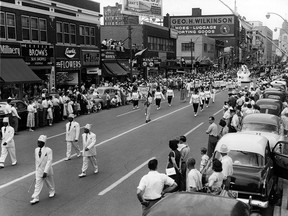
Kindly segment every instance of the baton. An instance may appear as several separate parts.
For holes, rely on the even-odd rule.
[[[30,193],[30,191],[34,183],[35,183],[36,179],[34,179],[30,186],[28,190],[28,193]]]

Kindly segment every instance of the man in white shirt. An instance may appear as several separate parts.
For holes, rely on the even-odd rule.
[[[231,157],[229,156],[228,155],[229,150],[227,146],[228,145],[222,144],[220,148],[219,152],[221,155],[220,162],[221,160],[222,166],[222,172],[224,176],[225,182],[225,187],[228,188],[229,188],[230,180],[230,178],[233,174],[233,161]]]
[[[187,161],[187,166],[189,171],[187,175],[187,182],[186,191],[190,192],[194,192],[199,191],[202,189],[202,176],[201,174],[195,167],[196,162],[194,158],[189,158]]]
[[[68,117],[68,121],[69,121],[66,125],[66,140],[67,146],[66,157],[65,161],[67,161],[71,159],[71,151],[72,145],[75,150],[77,154],[77,158],[81,156],[80,148],[78,144],[78,142],[80,131],[80,126],[78,122],[74,121],[74,114],[70,114]]]
[[[145,175],[141,178],[140,182],[137,188],[137,197],[141,204],[142,204],[143,216],[146,215],[147,211],[156,203],[160,200],[165,193],[172,192],[177,187],[177,183],[171,178],[165,174],[160,173],[157,171],[158,163],[157,159],[153,159],[148,162],[149,173]],[[165,185],[168,185],[169,187],[164,188]]]

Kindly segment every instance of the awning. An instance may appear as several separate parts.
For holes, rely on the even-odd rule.
[[[2,80],[6,83],[10,83],[29,82],[41,82],[41,80],[26,64],[23,59],[19,58],[1,58],[0,61],[0,80]]]
[[[130,64],[128,60],[117,60],[118,63],[128,72],[130,72]],[[132,72],[134,75],[138,75],[139,73],[139,71],[133,67],[132,68]]]
[[[104,63],[104,64],[108,70],[112,73],[117,76],[127,75],[128,72],[117,63],[115,62],[111,63],[107,63],[108,62]]]

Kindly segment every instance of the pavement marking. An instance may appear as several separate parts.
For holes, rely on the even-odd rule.
[[[183,135],[186,136],[187,136],[198,128],[205,123],[203,122],[202,122],[195,127]]]
[[[110,138],[97,144],[96,143],[96,147],[104,144],[108,142],[124,135],[142,127],[147,125],[147,123],[144,123],[127,131]],[[2,185],[0,185],[0,189],[4,188],[20,181],[35,174],[35,171],[32,172],[27,174],[21,177],[15,179]],[[151,121],[151,122],[156,121],[177,112],[182,110],[192,105],[188,105],[186,106],[181,108],[173,111],[169,113],[159,117]],[[47,138],[47,139],[51,139],[65,134],[65,131],[64,133],[58,134]],[[66,159],[64,158],[57,161],[52,164],[53,166],[62,162]],[[72,157],[73,157],[77,154],[73,154]],[[83,126],[79,128],[83,128],[85,126]]]
[[[223,111],[221,108],[220,110],[213,114],[213,116],[215,116],[222,111]]]
[[[153,157],[149,159],[134,169],[118,180],[114,183],[112,184],[108,187],[100,192],[101,193],[97,194],[101,196],[104,195],[111,190],[121,183],[135,173],[143,167],[147,165],[147,163],[151,160],[156,158],[154,157]]]
[[[141,110],[139,107],[138,109],[127,112],[116,116],[116,117],[120,117],[134,112]]]

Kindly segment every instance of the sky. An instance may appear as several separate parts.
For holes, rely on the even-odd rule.
[[[276,15],[272,14],[268,20],[265,15],[269,12],[277,13],[287,20],[288,18],[288,0],[225,0],[221,0],[231,8],[234,9],[235,1],[237,6],[237,11],[241,16],[245,16],[247,21],[261,21],[263,25],[269,27],[273,32],[273,39],[278,39],[279,35],[279,28],[276,32],[274,31],[275,27],[282,27],[283,19]],[[202,8],[202,15],[227,14],[231,14],[230,10],[223,4],[218,0],[162,0],[163,4],[163,17],[168,13],[172,16],[188,16],[192,14],[192,8]],[[116,2],[122,3],[122,0],[93,0],[100,3],[101,13],[103,15],[103,7],[109,5],[114,6]]]

